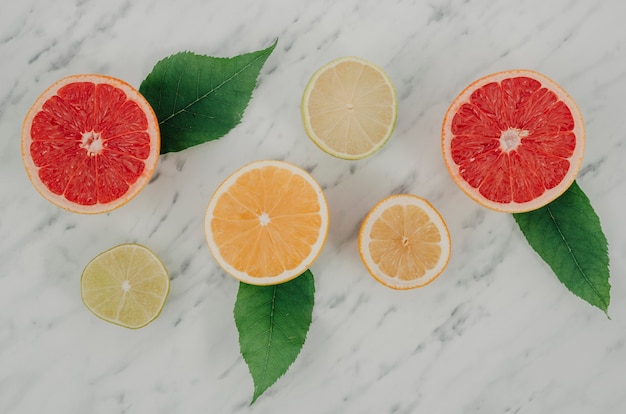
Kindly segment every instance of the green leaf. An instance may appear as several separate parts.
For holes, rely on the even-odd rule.
[[[254,382],[254,394],[251,404],[284,374],[297,357],[305,341],[311,321],[314,302],[314,281],[312,273],[308,270],[293,280],[273,286],[256,286],[240,283],[234,311],[235,322],[239,333],[240,351],[248,367]]]
[[[543,208],[526,213],[514,214],[515,219],[524,235],[532,247],[552,269],[559,279],[571,292],[608,314],[610,298],[608,243],[602,230],[600,222],[587,197],[575,181],[570,188],[560,197]]]
[[[214,57],[185,52],[172,55],[158,62],[151,72],[141,84],[139,90],[152,106],[158,119],[161,132],[161,153],[180,151],[189,147],[222,137],[240,123],[244,112],[252,96],[261,69],[276,45],[276,41],[266,49],[229,58]]]

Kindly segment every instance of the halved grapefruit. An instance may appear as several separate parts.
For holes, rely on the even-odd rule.
[[[160,136],[157,118],[148,102],[137,90],[125,82],[108,76],[88,74],[69,76],[58,81],[48,88],[35,102],[25,118],[22,131],[22,153],[24,164],[30,180],[43,197],[60,207],[78,213],[103,213],[117,208],[132,199],[149,181],[156,167],[160,146]]]
[[[566,91],[553,81],[540,73],[528,70],[511,70],[488,75],[472,83],[460,93],[449,108],[445,116],[442,129],[443,158],[453,179],[460,188],[473,199],[486,207],[503,212],[526,212],[545,206],[563,193],[573,182],[582,164],[585,142],[583,118],[575,102]]]

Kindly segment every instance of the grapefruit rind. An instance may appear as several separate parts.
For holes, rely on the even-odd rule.
[[[297,166],[288,162],[273,160],[262,160],[252,162],[241,167],[230,175],[217,187],[210,200],[205,213],[205,236],[210,252],[218,264],[227,274],[240,281],[251,285],[268,286],[283,283],[293,279],[305,272],[316,261],[324,246],[327,238],[329,226],[329,214],[328,205],[323,190],[317,182],[309,173]],[[295,268],[286,270],[276,276],[258,277],[252,276],[245,272],[237,269],[225,260],[212,236],[211,221],[217,203],[221,195],[230,187],[244,174],[256,169],[260,169],[269,166],[283,168],[303,178],[311,185],[318,197],[321,221],[319,235],[316,241],[311,247],[310,254]]]
[[[115,325],[134,330],[142,328],[148,325],[158,318],[162,312],[169,295],[170,287],[170,283],[169,274],[165,265],[161,259],[150,249],[143,245],[135,243],[124,243],[113,247],[95,256],[85,267],[81,275],[81,299],[85,307],[97,317],[102,320]],[[104,256],[121,249],[130,249],[140,249],[145,254],[151,257],[155,263],[158,263],[162,269],[162,274],[166,283],[166,291],[163,293],[162,300],[158,309],[152,316],[141,323],[136,325],[131,325],[117,319],[109,318],[97,311],[92,305],[85,290],[83,285],[86,277],[89,277],[89,267]]]
[[[305,131],[313,143],[326,153],[340,159],[349,160],[358,160],[366,158],[379,151],[389,140],[394,132],[397,120],[398,108],[397,93],[394,84],[384,70],[379,66],[359,57],[351,56],[347,56],[338,58],[327,63],[318,69],[312,76],[308,82],[303,94],[301,102],[301,114]],[[376,145],[366,152],[358,154],[351,154],[337,151],[326,144],[325,141],[314,132],[308,110],[308,102],[311,94],[319,77],[329,69],[345,62],[356,62],[370,67],[376,70],[389,87],[392,94],[392,98],[394,103],[392,120],[384,137]]]
[[[426,286],[438,278],[447,266],[451,255],[451,240],[449,231],[443,218],[436,208],[428,201],[418,196],[411,194],[396,194],[385,198],[377,203],[366,216],[361,225],[358,238],[358,247],[361,260],[372,277],[383,285],[396,290],[407,290]],[[387,276],[374,261],[370,253],[368,246],[373,225],[387,209],[399,205],[410,205],[419,207],[426,213],[441,235],[441,254],[436,265],[430,269],[422,276],[413,280],[401,280]]]
[[[532,70],[520,69],[503,71],[491,74],[478,79],[470,84],[457,96],[448,109],[445,115],[442,127],[442,150],[445,164],[453,180],[461,190],[477,203],[492,210],[509,213],[519,213],[531,211],[545,206],[565,192],[574,181],[582,165],[585,145],[585,132],[582,114],[576,103],[566,91],[554,81],[542,74]],[[576,146],[573,154],[568,160],[571,166],[559,185],[547,190],[540,196],[528,202],[522,203],[511,202],[507,203],[499,203],[488,199],[481,195],[477,189],[468,184],[466,180],[460,176],[459,167],[453,160],[451,154],[451,143],[454,136],[451,131],[452,120],[461,106],[468,101],[472,93],[487,84],[493,82],[499,82],[505,79],[517,77],[529,77],[538,81],[545,87],[555,93],[559,99],[565,103],[571,112],[575,125],[573,132],[576,137]]]
[[[21,148],[24,165],[29,179],[37,191],[46,199],[53,204],[70,212],[85,214],[97,214],[109,212],[118,208],[130,201],[141,191],[150,180],[156,168],[160,150],[160,130],[156,115],[152,107],[142,95],[131,85],[117,78],[98,74],[82,74],[78,75],[72,75],[59,80],[47,88],[36,100],[25,117],[22,128]],[[41,110],[44,103],[57,94],[58,90],[64,86],[76,82],[92,82],[96,84],[104,83],[113,86],[122,90],[128,98],[134,100],[144,112],[148,121],[148,132],[151,138],[151,152],[148,158],[142,160],[145,166],[142,174],[134,183],[130,185],[128,190],[123,196],[108,203],[98,203],[91,205],[83,205],[69,201],[64,196],[52,192],[41,180],[38,175],[39,168],[35,165],[30,154],[30,148],[32,141],[30,133],[33,120],[37,113]]]

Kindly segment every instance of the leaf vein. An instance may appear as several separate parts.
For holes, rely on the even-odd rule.
[[[254,58],[249,62],[245,65],[240,68],[227,78],[224,78],[224,74],[222,72],[222,78],[221,82],[217,85],[213,87],[209,88],[209,90],[187,104],[177,111],[174,105],[174,112],[159,122],[164,123],[169,120],[177,116],[187,109],[204,99],[205,99],[238,76],[259,60],[265,58],[265,54],[260,54]],[[182,72],[180,75],[179,82],[182,77]]]
[[[570,244],[563,233],[550,207],[550,205],[547,206],[547,211],[553,223],[569,253],[572,258],[575,265],[580,274],[582,275],[586,283],[590,286],[594,293],[596,295],[606,308],[608,305],[605,301],[603,297],[598,290],[584,270],[580,264],[575,253]]]

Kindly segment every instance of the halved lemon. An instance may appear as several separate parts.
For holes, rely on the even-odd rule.
[[[398,194],[383,199],[371,210],[362,223],[358,240],[360,256],[370,274],[380,283],[394,289],[410,289],[424,286],[437,278],[447,266],[451,252],[450,235],[444,220],[435,208],[425,199],[409,194]]]
[[[81,276],[81,296],[85,305],[90,311],[103,320],[128,328],[133,329],[144,327],[154,320],[161,312],[168,296],[170,284],[167,269],[158,256],[146,247],[138,244],[129,243],[116,246],[98,255],[87,264]]]
[[[305,89],[302,100],[301,109],[304,127],[310,139],[324,151],[338,158],[354,160],[367,157],[378,151],[388,140],[394,131],[397,115],[397,95],[391,79],[379,66],[357,57],[342,57],[325,65],[315,72]]]

